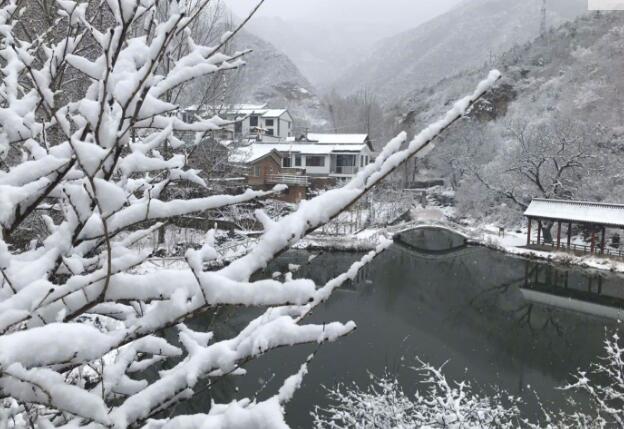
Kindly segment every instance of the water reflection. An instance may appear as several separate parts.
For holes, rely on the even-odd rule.
[[[465,238],[459,235],[440,228],[420,228],[414,230],[403,232],[395,237],[395,243],[405,249],[421,253],[423,256],[441,254],[451,254],[467,247]]]
[[[537,414],[533,391],[539,393],[541,399],[558,407],[567,408],[562,393],[555,388],[568,382],[570,373],[587,366],[600,354],[606,329],[614,329],[617,325],[614,318],[599,311],[565,304],[571,300],[619,309],[624,285],[620,277],[610,274],[596,275],[571,268],[556,268],[548,265],[507,256],[489,249],[465,246],[455,237],[450,241],[451,251],[447,252],[440,243],[449,244],[448,238],[431,231],[410,236],[391,248],[363,270],[355,281],[335,293],[330,300],[309,317],[311,323],[354,320],[359,328],[354,334],[335,343],[322,346],[312,364],[304,386],[288,407],[288,421],[293,427],[310,428],[309,414],[314,404],[325,405],[325,393],[322,385],[332,385],[338,382],[367,384],[370,373],[381,374],[387,369],[397,374],[408,392],[415,390],[417,377],[410,368],[416,355],[437,366],[447,361],[446,372],[451,379],[469,379],[486,391],[495,386],[527,400],[527,414]],[[286,376],[295,372],[316,345],[279,350],[248,365],[249,376],[228,379],[218,399],[225,400],[238,389],[236,398],[261,389],[260,399],[275,393]],[[276,271],[286,272],[289,264],[302,265],[296,276],[314,278],[320,285],[342,271],[362,255],[340,253],[322,253],[309,263],[310,253],[294,250],[286,254],[266,270],[267,276]],[[242,328],[254,315],[245,310],[239,310],[227,316],[217,334],[224,337]],[[194,411],[208,408],[210,400],[207,396],[193,403]],[[206,320],[198,319],[194,324],[205,326]]]
[[[619,278],[612,280],[610,276],[599,273],[592,274],[584,273],[570,269],[563,269],[545,264],[539,264],[525,261],[525,276],[521,291],[525,299],[529,302],[533,302],[553,307],[557,307],[601,317],[617,320],[624,320],[624,289]]]

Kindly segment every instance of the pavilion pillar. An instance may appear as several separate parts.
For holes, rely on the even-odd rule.
[[[606,236],[606,227],[603,226],[602,229],[601,246],[600,244],[601,255],[604,255],[605,253],[605,248],[606,242],[605,244]]]
[[[538,219],[538,223],[537,240],[537,245],[539,246],[541,243],[542,224],[542,223],[541,219]]]
[[[557,249],[560,249],[561,245],[561,228],[562,224],[561,221],[558,221],[557,236]]]
[[[592,224],[592,231],[591,244],[591,248],[590,253],[593,254],[595,253],[596,237],[596,233],[595,228]]]
[[[528,217],[528,224],[527,241],[527,247],[529,247],[531,243],[531,232],[532,222],[532,218]]]
[[[568,223],[567,238],[567,246],[569,250],[571,247],[572,226],[572,223],[570,222]]]

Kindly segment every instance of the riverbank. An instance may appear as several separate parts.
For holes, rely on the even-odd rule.
[[[500,236],[497,228],[493,226],[487,226],[475,229],[475,236],[469,239],[469,243],[483,246],[509,254],[533,259],[537,259],[561,265],[573,265],[589,269],[602,270],[619,273],[624,273],[624,261],[614,259],[595,255],[585,255],[579,256],[563,251],[554,249],[551,251],[542,251],[526,248],[526,231],[516,232],[505,232],[504,236]]]
[[[508,254],[532,259],[536,259],[560,265],[572,265],[584,268],[620,273],[624,273],[624,261],[593,255],[578,256],[564,251],[540,251],[526,248],[526,231],[506,231],[503,235],[495,225],[475,226],[464,226],[448,221],[435,221],[428,220],[420,222],[411,222],[387,228],[372,228],[364,230],[352,235],[336,236],[331,236],[320,234],[312,234],[296,244],[293,248],[315,251],[368,251],[375,248],[380,237],[383,236],[390,237],[403,230],[418,228],[443,228],[464,236],[469,244],[485,247]]]

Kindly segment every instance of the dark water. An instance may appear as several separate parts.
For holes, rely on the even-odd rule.
[[[488,392],[497,387],[527,400],[525,412],[529,417],[537,414],[534,390],[548,406],[566,409],[564,395],[555,388],[565,384],[576,369],[585,368],[601,354],[605,334],[617,328],[617,318],[624,315],[624,280],[616,275],[591,273],[572,268],[557,267],[508,256],[485,248],[464,246],[462,238],[439,231],[421,231],[402,235],[401,240],[364,269],[356,281],[335,292],[330,301],[309,317],[308,323],[355,320],[359,327],[355,333],[334,343],[322,345],[311,365],[305,384],[288,407],[288,421],[294,428],[309,428],[312,405],[326,405],[324,385],[355,382],[363,386],[369,382],[369,373],[380,375],[386,371],[398,375],[408,393],[418,387],[418,377],[409,367],[414,365],[416,356],[435,365],[446,363],[445,374],[451,379],[471,381],[481,391]],[[224,380],[215,396],[219,401],[249,395],[263,387],[260,400],[274,394],[286,376],[295,373],[306,357],[317,346],[304,346],[274,351],[247,366],[249,376]],[[285,271],[289,263],[303,264],[297,276],[309,276],[321,284],[345,269],[362,255],[343,253],[324,253],[306,265],[310,253],[293,251],[285,255],[266,272]],[[243,326],[252,315],[241,312],[228,315],[226,324],[219,329],[221,335],[227,336]],[[202,409],[205,398],[194,404],[194,408]]]

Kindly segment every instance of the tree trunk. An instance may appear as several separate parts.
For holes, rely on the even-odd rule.
[[[553,243],[553,238],[551,230],[555,222],[551,221],[546,221],[542,222],[542,231],[543,239],[545,243]]]

